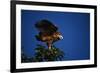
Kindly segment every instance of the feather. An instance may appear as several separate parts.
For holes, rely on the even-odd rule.
[[[53,43],[61,39],[63,39],[62,34],[61,36],[60,32],[56,31],[58,30],[58,27],[54,25],[54,24],[47,20],[42,20],[38,22],[35,24],[35,27],[39,30],[39,34],[35,36],[38,41],[46,42],[47,45],[49,49],[50,49]]]
[[[57,31],[58,30],[57,26],[54,25],[54,24],[47,20],[42,20],[38,22],[35,24],[35,27],[41,32],[43,32],[51,34]]]

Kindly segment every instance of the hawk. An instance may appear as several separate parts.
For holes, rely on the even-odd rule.
[[[38,22],[35,24],[35,27],[39,30],[39,34],[37,36],[36,34],[36,39],[39,41],[46,42],[47,45],[50,50],[51,48],[53,43],[61,39],[63,39],[63,37],[59,31],[58,33],[58,27],[51,22],[47,20],[42,20]]]

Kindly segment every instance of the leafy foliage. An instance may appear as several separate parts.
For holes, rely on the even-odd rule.
[[[22,63],[35,62],[44,62],[47,61],[45,62],[50,61],[59,61],[63,60],[64,56],[64,52],[62,51],[58,48],[54,46],[53,45],[51,49],[45,48],[45,46],[39,45],[38,44],[36,49],[35,47],[35,52],[34,56],[29,58],[30,57],[27,57],[22,51],[21,58],[22,60],[21,61]]]
[[[34,61],[37,62],[50,61],[58,61],[63,59],[64,55],[63,51],[62,51],[58,48],[54,46],[53,45],[51,49],[45,48],[45,46],[39,45],[38,44],[36,49],[35,47],[35,54]]]

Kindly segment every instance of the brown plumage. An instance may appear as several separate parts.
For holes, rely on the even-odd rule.
[[[36,35],[37,40],[44,42],[46,42],[47,45],[49,49],[50,49],[53,43],[63,38],[60,32],[57,32],[58,28],[50,22],[47,20],[43,20],[39,22],[35,25],[36,27],[37,28],[38,28],[40,32],[39,31],[39,35]]]
[[[41,34],[40,37],[40,38],[42,41],[47,43],[48,48],[51,48],[52,44],[53,43],[61,39],[62,39],[61,36],[60,32],[54,32],[53,34],[49,35],[45,33]]]

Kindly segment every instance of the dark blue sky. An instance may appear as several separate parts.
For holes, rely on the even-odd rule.
[[[35,35],[38,34],[38,30],[34,27],[34,24],[38,21],[43,20],[41,19],[46,19],[50,21],[56,25],[57,25],[59,33],[60,32],[61,32],[63,37],[64,37],[63,40],[61,40],[57,42],[55,42],[55,46],[59,48],[64,51],[65,55],[64,60],[82,60],[89,59],[90,57],[90,14],[88,13],[83,13],[67,12],[59,12],[45,11],[23,10],[21,10],[21,46],[24,47],[24,52],[28,57],[32,57],[34,54],[34,48],[36,48],[36,45],[39,44],[45,44],[36,40]]]

